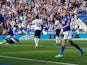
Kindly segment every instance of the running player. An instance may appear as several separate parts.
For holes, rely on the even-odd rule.
[[[80,52],[82,56],[84,52],[83,51],[79,46],[72,41],[72,36],[71,32],[72,34],[70,27],[70,19],[67,15],[67,10],[63,9],[62,14],[63,18],[62,19],[62,27],[61,27],[63,30],[64,37],[62,41],[62,45],[59,53],[57,56],[54,57],[63,57],[63,54],[67,40],[69,41],[71,45],[78,49]]]

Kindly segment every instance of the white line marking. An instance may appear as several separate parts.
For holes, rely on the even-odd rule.
[[[87,40],[87,38],[74,38],[71,40]],[[39,39],[42,40],[56,40],[54,39]],[[62,40],[62,39],[61,38],[61,40]]]
[[[55,64],[68,65],[79,65],[77,64],[66,63],[60,62],[49,61],[43,60],[38,60],[34,59],[22,58],[16,57],[4,56],[0,56],[2,58],[14,59],[19,60],[31,61],[36,62],[47,63],[51,64]]]

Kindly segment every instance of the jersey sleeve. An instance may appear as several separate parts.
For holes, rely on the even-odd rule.
[[[55,22],[56,27],[57,25],[61,25],[60,24],[58,20],[56,21]]]
[[[35,20],[33,20],[32,23],[33,26],[35,24]]]
[[[43,21],[41,19],[41,25],[43,25]]]

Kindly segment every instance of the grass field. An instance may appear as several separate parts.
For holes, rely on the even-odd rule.
[[[83,48],[85,52],[83,56],[79,56],[80,54],[80,52],[69,44],[70,43],[67,43],[66,48],[64,52],[64,57],[60,58],[55,58],[55,55],[57,55],[61,46],[55,46],[55,40],[41,40],[40,42],[40,46],[37,48],[34,47],[34,43],[32,39],[31,41],[22,41],[22,44],[17,44],[19,43],[8,45],[0,45],[0,65],[87,65],[87,41],[85,40],[80,40],[74,41],[77,43]]]

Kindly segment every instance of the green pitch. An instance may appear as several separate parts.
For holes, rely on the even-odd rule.
[[[67,43],[64,53],[64,57],[62,58],[55,58],[55,54],[56,56],[59,52],[61,46],[56,46],[55,44],[55,40],[41,40],[39,45],[41,45],[37,48],[34,47],[34,43],[32,39],[31,41],[22,41],[22,44],[17,44],[19,43],[8,45],[0,45],[0,65],[5,65],[3,64],[8,65],[77,65],[75,64],[80,65],[87,65],[87,41],[83,40],[74,41],[80,45],[81,47],[82,48],[83,48],[85,52],[83,56],[79,56],[80,54],[80,52],[72,46],[67,42]]]

